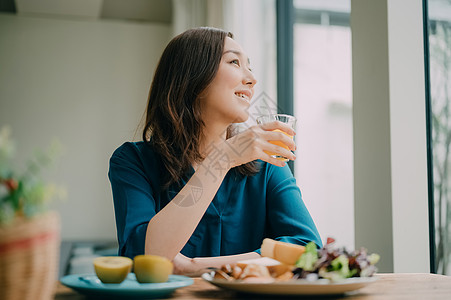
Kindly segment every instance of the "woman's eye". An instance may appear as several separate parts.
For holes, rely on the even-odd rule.
[[[239,67],[239,60],[235,59],[236,60],[232,60],[231,63],[234,64],[238,65]]]

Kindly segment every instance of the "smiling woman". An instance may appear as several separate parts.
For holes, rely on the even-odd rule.
[[[302,200],[300,191],[286,163],[270,156],[265,152],[276,152],[292,160],[297,157],[290,151],[295,149],[294,141],[281,131],[294,136],[294,130],[279,121],[252,127],[234,136],[230,128],[232,124],[246,121],[249,116],[248,110],[256,82],[246,54],[230,33],[214,28],[195,28],[187,31],[175,37],[164,50],[154,76],[149,96],[142,142],[125,143],[116,150],[110,160],[109,176],[113,192],[119,245],[119,255],[131,257],[144,253],[164,256],[173,261],[176,272],[194,274],[205,269],[259,256],[259,247],[265,237],[305,246],[310,240],[321,246],[321,240],[314,223]],[[287,145],[288,149],[273,144],[268,141],[279,141]]]

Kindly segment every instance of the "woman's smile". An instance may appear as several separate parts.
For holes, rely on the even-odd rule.
[[[252,97],[252,93],[251,91],[243,90],[241,91],[239,91],[235,92],[235,95],[241,99],[244,100],[249,103]]]

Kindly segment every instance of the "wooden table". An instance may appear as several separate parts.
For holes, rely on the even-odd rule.
[[[354,300],[397,299],[451,299],[451,277],[447,276],[431,274],[412,274],[381,274],[375,275],[380,279],[350,295],[333,297],[327,297],[327,299],[350,299]],[[220,289],[199,278],[194,278],[194,284],[190,286],[178,289],[168,299],[210,299],[214,300],[229,299],[281,299],[280,295],[276,297],[238,293],[231,291]],[[58,283],[56,291],[55,299],[64,300],[86,299],[82,295],[78,294],[74,291]],[[293,299],[296,297],[282,297],[285,299]],[[314,299],[321,299],[319,296]]]

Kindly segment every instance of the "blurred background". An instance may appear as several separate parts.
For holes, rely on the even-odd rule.
[[[366,43],[352,34],[351,10],[365,16],[368,1],[332,0],[126,0],[0,0],[0,127],[8,124],[17,143],[17,165],[38,148],[44,148],[55,138],[65,149],[56,169],[48,174],[49,179],[66,187],[68,195],[66,200],[52,204],[62,217],[62,236],[67,256],[114,253],[116,233],[111,191],[107,176],[109,159],[113,151],[124,142],[140,139],[139,125],[146,106],[147,96],[155,67],[164,48],[173,36],[191,27],[212,26],[229,30],[248,53],[258,83],[248,125],[254,122],[256,114],[276,111],[293,114],[298,118],[297,159],[292,168],[306,203],[324,240],[329,236],[337,239],[338,244],[352,249],[363,244],[376,248],[387,240],[386,247],[393,254],[395,234],[383,235],[373,245],[358,237],[378,235],[371,221],[367,225],[359,218],[361,207],[355,197],[363,197],[354,178],[375,170],[358,164],[358,157],[376,157],[381,149],[361,150],[354,139],[360,135],[372,136],[372,127],[352,118],[365,115],[355,104],[354,92],[360,97],[371,83],[359,81],[377,74],[367,68],[368,74],[353,79],[355,68],[379,55],[379,49],[365,48],[367,57],[353,55],[352,50]],[[446,0],[429,0],[430,35],[431,47],[435,47],[431,55],[432,102],[437,104],[437,121],[451,114],[447,110],[440,112],[438,106],[448,110],[450,87],[450,69],[439,69],[451,63],[449,36],[451,2]],[[435,134],[434,147],[437,153],[436,195],[434,233],[438,247],[437,260],[443,273],[447,272],[449,249],[449,175],[440,166],[448,166],[450,122],[437,122],[443,135]],[[372,178],[367,180],[391,197],[396,183],[388,174],[387,187]],[[396,211],[381,218],[381,223],[391,223],[396,217]],[[421,192],[425,205],[418,209],[426,214],[428,197]],[[383,1],[384,21],[387,28],[387,1]],[[406,13],[411,13],[408,2],[401,1]],[[388,70],[381,76],[386,82],[390,76]],[[392,261],[388,260],[386,269],[393,270]],[[414,34],[420,38],[423,33],[416,28]],[[104,245],[94,252],[92,244]],[[414,16],[422,27],[421,14]],[[360,27],[362,21],[355,16],[354,21]],[[421,89],[415,93],[424,101]],[[378,198],[363,196],[376,203]],[[388,155],[387,163],[395,158]],[[384,209],[391,209],[391,201]],[[367,29],[379,26],[369,24]],[[423,76],[424,68],[417,71]],[[380,164],[376,158],[373,166]],[[428,182],[420,182],[424,188]]]

